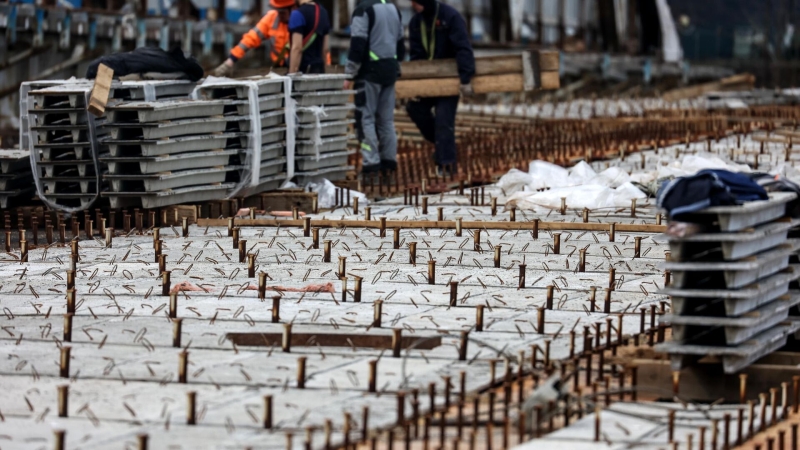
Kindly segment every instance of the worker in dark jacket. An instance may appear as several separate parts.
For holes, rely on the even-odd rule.
[[[405,57],[405,48],[401,15],[395,5],[382,0],[360,0],[353,13],[351,24],[351,43],[346,66],[346,74],[354,78],[357,129],[363,160],[362,175],[371,177],[380,170],[386,176],[384,180],[388,183],[391,173],[397,170],[397,140],[394,123],[395,93],[395,84],[399,71],[398,61]],[[349,80],[345,85],[346,90],[352,86]]]
[[[412,0],[412,6],[417,13],[409,23],[410,60],[456,59],[460,82],[460,92],[462,96],[469,97],[473,95],[472,80],[475,73],[475,59],[464,19],[454,8],[435,0]],[[436,144],[434,159],[441,174],[454,173],[457,160],[455,137],[455,119],[459,96],[423,98],[409,103],[406,110],[425,139]]]

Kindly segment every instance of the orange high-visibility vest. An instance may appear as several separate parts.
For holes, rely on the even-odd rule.
[[[259,47],[265,40],[269,40],[272,45],[271,58],[275,66],[284,66],[289,55],[290,45],[290,34],[288,28],[288,24],[281,22],[277,10],[271,10],[259,20],[255,27],[244,34],[240,42],[230,51],[231,55],[238,59],[244,57],[246,52],[252,49]]]

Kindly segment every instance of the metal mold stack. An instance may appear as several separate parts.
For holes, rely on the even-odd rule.
[[[297,183],[302,186],[310,182],[316,182],[324,178],[332,181],[344,179],[349,171],[353,170],[353,166],[348,166],[348,157],[355,152],[346,147],[350,138],[349,131],[355,120],[349,119],[355,109],[349,98],[356,92],[343,90],[346,75],[325,74],[327,75],[301,75],[293,78],[293,97],[297,103],[297,119],[298,125],[296,139],[295,159]],[[315,142],[320,146],[315,150]],[[317,132],[320,138],[317,142]]]
[[[251,195],[279,188],[286,180],[287,175],[286,136],[284,80],[275,78],[254,77],[237,81],[233,80],[208,86],[199,86],[197,90],[199,98],[208,99],[224,100],[228,102],[224,114],[225,130],[229,133],[234,133],[238,136],[232,143],[231,148],[239,149],[235,158],[241,169],[237,181],[244,182],[250,169],[245,165],[247,153],[255,144],[249,132],[257,127],[255,121],[260,121],[261,137],[261,155],[259,181],[256,186],[247,186],[237,195]],[[252,117],[249,98],[249,86],[253,82],[258,86],[258,117]]]
[[[35,190],[32,183],[32,176],[29,150],[5,149],[0,149],[0,207],[6,208],[10,198],[25,196],[30,197]]]
[[[800,277],[800,265],[790,265],[790,258],[797,254],[800,241],[787,238],[789,233],[800,221],[784,218],[787,203],[795,199],[795,193],[772,193],[769,200],[746,203],[740,206],[712,207],[694,214],[688,221],[705,225],[702,233],[679,238],[670,236],[670,261],[665,264],[665,269],[671,272],[672,284],[660,292],[672,299],[672,314],[663,319],[672,325],[673,341],[658,345],[656,349],[670,355],[673,371],[706,357],[719,358],[726,373],[735,373],[786,344],[787,337],[799,328],[800,324],[789,317],[789,310],[800,302],[800,292],[789,290],[789,284]]]
[[[231,158],[239,150],[227,148],[230,140],[239,136],[232,133],[225,133],[226,122],[222,117],[228,101],[200,101],[182,100],[124,102],[107,107],[109,137],[103,140],[111,155],[102,159],[108,166],[108,174],[104,177],[110,184],[110,190],[102,195],[110,199],[112,208],[135,206],[154,208],[188,202],[223,199],[234,183],[226,182],[229,172],[238,168],[230,166]]]
[[[101,176],[104,170],[104,166],[95,160],[106,151],[97,141],[98,126],[103,122],[103,118],[97,119],[86,112],[86,97],[93,87],[92,82],[84,80],[29,91],[29,113],[32,117],[30,138],[33,144],[33,150],[41,156],[40,160],[32,165],[32,170],[36,172],[41,180],[44,191],[42,196],[59,206],[74,208],[88,208],[98,197],[103,188]]]

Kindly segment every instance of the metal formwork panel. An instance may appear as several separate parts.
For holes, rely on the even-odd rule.
[[[261,114],[260,117],[261,127],[262,131],[268,128],[277,127],[285,123],[285,112],[282,110],[276,110]],[[248,117],[239,120],[238,126],[241,131],[250,131],[251,127],[251,119]]]
[[[223,100],[204,101],[203,100],[174,100],[159,102],[127,102],[107,107],[108,122],[117,123],[127,122],[140,123],[199,118],[222,115],[228,102]]]
[[[672,324],[673,340],[682,343],[690,343],[694,340],[720,339],[724,335],[724,345],[737,345],[786,319],[790,308],[800,303],[800,296],[796,291],[763,305],[738,317],[697,316],[671,315],[661,318],[666,322]]]
[[[35,145],[39,143],[76,142],[84,142],[88,140],[89,129],[87,125],[71,125],[73,124],[63,125],[44,125],[43,126],[35,125],[30,127],[32,134],[36,134]]]
[[[767,276],[771,275],[787,267],[790,255],[796,252],[800,241],[796,240],[788,240],[786,243],[743,260],[728,262],[668,262],[664,264],[664,268],[671,271],[673,279],[673,286],[678,288],[689,287],[699,287],[706,281],[710,289],[723,288],[731,289],[741,287]]]
[[[680,238],[669,237],[671,258],[678,261],[690,261],[692,256],[710,249],[721,248],[723,260],[736,260],[762,252],[778,245],[786,240],[789,230],[800,224],[800,220],[783,219],[775,222],[763,224],[749,230],[732,233],[703,233]]]
[[[294,94],[293,97],[297,102],[298,107],[320,106],[335,105],[343,105],[349,102],[351,97],[355,95],[356,91],[351,90],[343,91],[330,91],[314,92],[299,94]]]
[[[284,94],[278,94],[259,97],[259,103],[258,107],[260,113],[280,109],[284,107]],[[246,100],[236,100],[229,103],[233,108],[230,107],[226,108],[226,113],[231,113],[235,112],[236,115],[249,116],[250,114],[250,102]]]
[[[188,97],[196,86],[196,83],[188,80],[147,80],[143,81],[126,81],[113,83],[111,89],[110,97],[115,99],[136,100],[146,100],[146,89],[152,89],[156,99],[171,97]]]
[[[6,174],[11,173],[16,173],[22,170],[30,172],[30,151],[26,149],[22,150],[12,149],[14,150],[0,150],[0,173]]]
[[[721,357],[725,373],[735,373],[751,364],[764,356],[777,350],[785,345],[788,336],[800,328],[800,323],[789,320],[768,329],[737,346],[719,346],[685,345],[672,341],[656,345],[655,350],[670,354],[672,371],[678,371],[694,360],[708,356]]]
[[[725,315],[729,317],[734,317],[742,315],[776,299],[789,291],[789,283],[800,278],[800,266],[792,265],[782,271],[736,290],[714,289],[689,289],[665,288],[657,293],[661,295],[667,295],[671,297],[673,314],[692,315],[699,309],[707,308],[710,303],[722,302]]]
[[[54,177],[42,177],[41,180],[48,194],[53,193],[83,193],[85,194],[97,192],[97,178],[94,176],[87,177],[83,176],[58,176]]]
[[[283,92],[284,81],[280,79],[257,77],[253,77],[236,80],[229,83],[216,83],[212,86],[198,86],[198,90],[201,98],[210,99],[247,99],[249,94],[249,83],[256,83],[258,87],[258,96],[264,96],[277,94]]]
[[[83,108],[65,109],[56,109],[49,108],[45,109],[33,109],[29,110],[29,113],[34,116],[35,122],[38,126],[55,125],[71,125],[86,124],[86,112]]]
[[[115,158],[135,157],[142,156],[146,157],[182,154],[190,152],[203,152],[226,148],[228,139],[237,136],[232,134],[212,134],[208,135],[185,136],[172,139],[150,140],[106,140],[102,142],[108,145],[111,156]]]
[[[342,151],[347,149],[348,141],[355,137],[351,136],[337,136],[339,137],[326,138],[321,140],[321,144],[318,149],[320,154],[330,152],[335,152]],[[295,154],[299,156],[308,156],[316,154],[314,147],[314,141],[308,140],[298,140],[296,143]]]
[[[105,192],[101,195],[109,199],[111,208],[120,208],[132,206],[140,206],[146,209],[157,208],[172,205],[213,200],[217,200],[225,198],[228,190],[234,187],[234,183],[225,183],[221,184],[204,186],[195,186],[165,191],[144,193],[140,192],[127,193],[123,192]]]
[[[349,156],[355,153],[355,151],[341,151],[343,152],[325,153],[320,155],[319,159],[313,156],[301,157],[297,157],[296,160],[297,169],[301,171],[312,171],[320,169],[341,166],[346,166]]]
[[[306,92],[338,90],[343,90],[344,82],[350,78],[347,74],[307,74],[292,77],[292,88],[293,92]]]
[[[300,139],[314,139],[315,129],[319,129],[320,137],[326,137],[347,135],[351,125],[352,125],[356,122],[352,120],[347,120],[343,121],[325,122],[320,123],[319,127],[315,125],[298,125],[297,138]]]
[[[207,134],[224,132],[228,122],[223,118],[202,118],[198,119],[192,119],[180,120],[156,123],[108,123],[103,126],[110,131],[110,137],[114,140],[121,140],[142,139],[147,140],[169,138],[191,135]]]
[[[175,189],[198,185],[211,185],[225,182],[227,173],[237,168],[229,166],[230,167],[187,170],[161,174],[143,175],[104,175],[104,179],[110,182],[111,192],[151,192]]]
[[[224,150],[220,151],[198,152],[156,157],[135,157],[103,158],[102,161],[108,164],[109,173],[113,175],[122,174],[145,174],[223,166],[228,165],[230,156],[236,154],[237,150]]]
[[[319,169],[315,171],[305,172],[296,172],[297,182],[300,185],[304,185],[308,183],[321,181],[324,178],[333,181],[344,179],[348,173],[354,170],[354,166],[344,166],[342,167],[338,167]]]
[[[341,106],[333,106],[322,108],[322,113],[319,113],[319,120],[323,122],[332,121],[339,121],[347,119],[355,110],[355,106],[351,104]],[[297,120],[299,124],[312,124],[316,122],[317,115],[315,113],[316,109],[305,107],[297,108]]]
[[[786,204],[796,198],[796,193],[774,192],[769,194],[769,200],[748,202],[741,205],[711,207],[683,216],[682,220],[689,222],[708,223],[717,223],[721,232],[731,232],[736,231],[775,220],[784,216],[786,211]]]
[[[286,134],[286,127],[281,127],[279,128],[275,128],[264,130],[262,130],[261,141],[262,146],[268,145],[284,141]],[[250,136],[245,135],[240,137],[240,143],[243,148],[248,148],[252,147],[252,145]]]

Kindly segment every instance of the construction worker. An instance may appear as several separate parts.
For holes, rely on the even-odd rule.
[[[273,9],[261,18],[254,28],[244,34],[238,45],[231,49],[229,57],[225,62],[215,69],[214,75],[220,77],[229,77],[233,72],[234,64],[240,59],[244,57],[247,51],[257,48],[267,39],[272,43],[271,58],[273,67],[286,67],[290,49],[290,35],[288,26],[291,12],[295,5],[295,0],[270,0],[270,5]]]
[[[466,98],[474,95],[472,80],[475,73],[475,59],[464,19],[454,8],[435,0],[412,0],[412,6],[416,13],[412,18],[409,25],[410,60],[456,59],[460,82],[460,94]],[[407,106],[407,112],[425,139],[435,144],[434,159],[440,176],[456,173],[457,156],[455,138],[455,119],[459,96],[423,98],[409,102]]]
[[[353,13],[351,20],[351,42],[345,72],[354,78],[354,82],[349,81],[345,83],[345,90],[355,86],[356,92],[355,98],[357,129],[363,159],[362,168],[362,177],[371,176],[380,171],[384,172],[386,183],[390,182],[389,174],[397,170],[397,141],[394,123],[395,93],[395,83],[399,74],[399,61],[405,57],[405,48],[401,15],[398,7],[383,0],[360,0]]]
[[[325,72],[325,64],[329,59],[329,42],[330,22],[327,10],[318,3],[312,0],[297,0],[298,8],[292,12],[289,21],[288,28],[291,35],[291,47],[289,73],[294,73],[298,72],[320,74]]]

